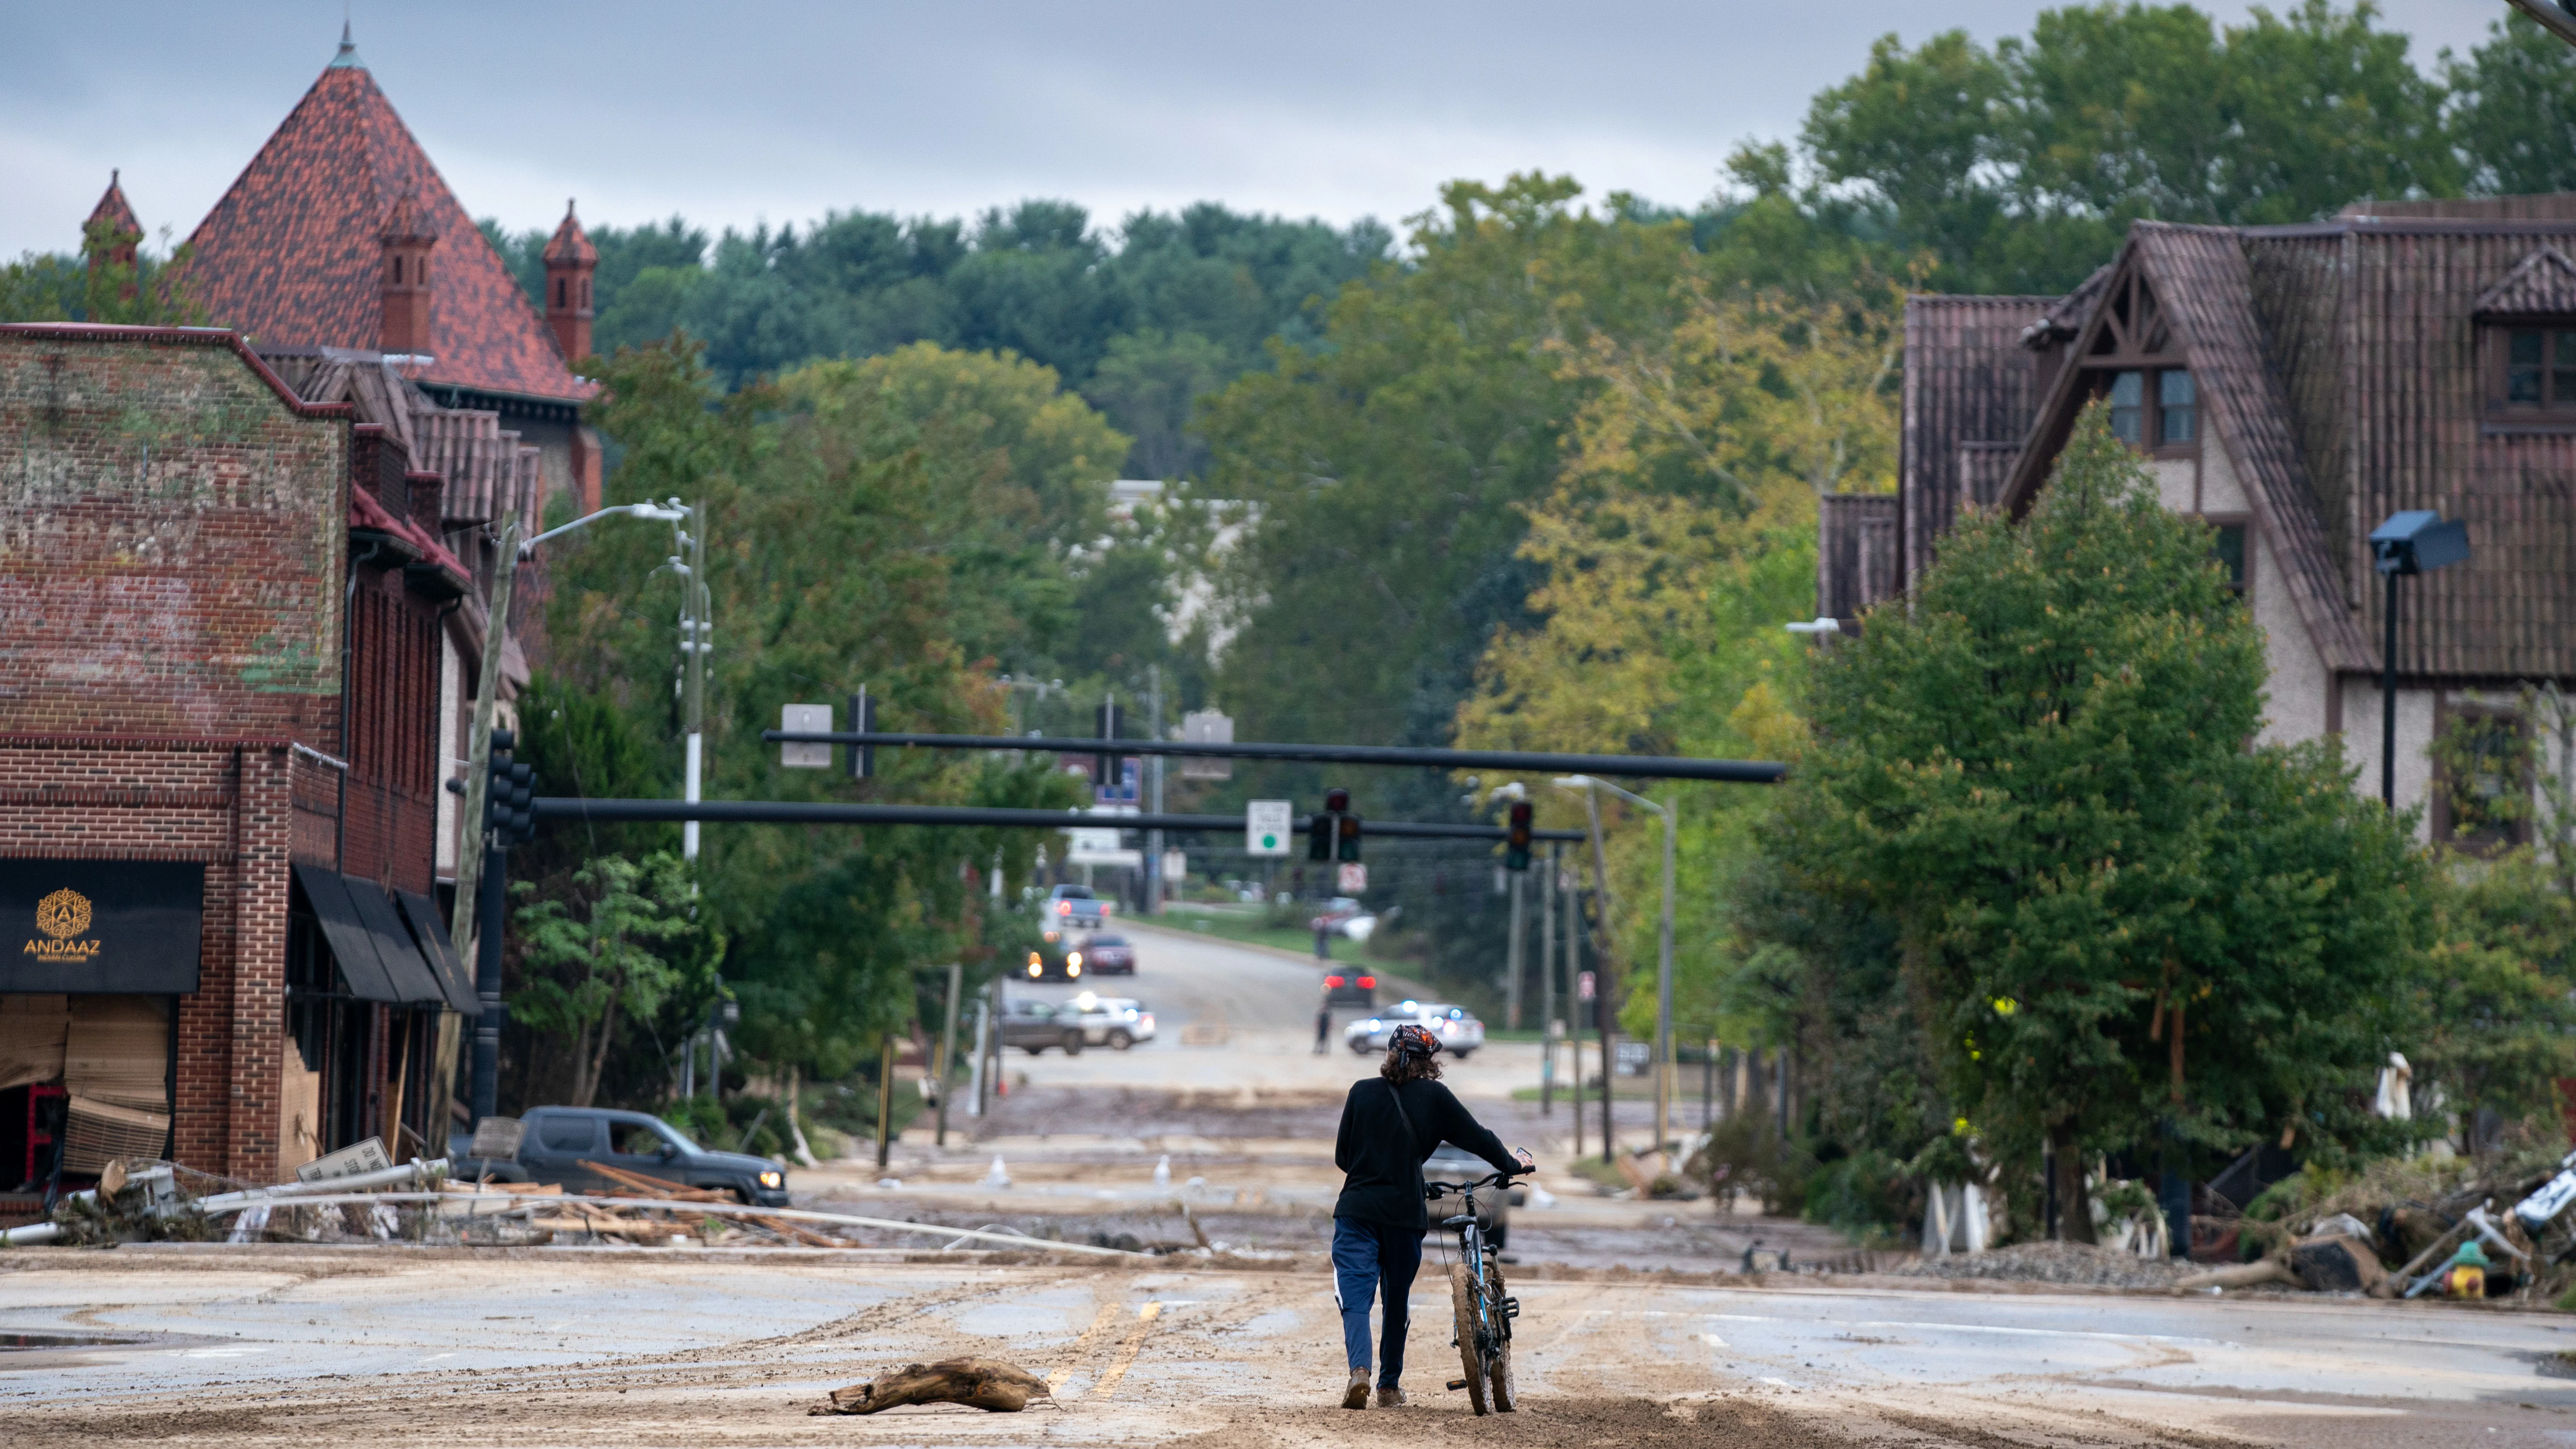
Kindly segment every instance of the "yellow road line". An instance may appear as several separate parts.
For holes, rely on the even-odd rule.
[[[1137,1308],[1138,1325],[1121,1343],[1118,1356],[1094,1387],[1093,1392],[1105,1398],[1121,1381],[1137,1357],[1143,1342],[1164,1306],[1160,1301],[1150,1301]]]
[[[1102,1307],[1092,1323],[1066,1352],[1066,1364],[1048,1377],[1047,1384],[1050,1395],[1056,1393],[1074,1372],[1076,1364],[1096,1340],[1119,1316],[1120,1304],[1109,1304]]]

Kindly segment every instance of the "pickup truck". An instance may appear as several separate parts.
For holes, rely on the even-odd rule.
[[[539,1107],[524,1114],[518,1149],[513,1157],[453,1156],[451,1174],[466,1181],[486,1177],[500,1183],[560,1184],[567,1193],[625,1196],[634,1190],[585,1164],[603,1164],[626,1174],[663,1181],[674,1187],[728,1191],[748,1206],[788,1207],[784,1163],[751,1155],[707,1150],[655,1116],[638,1112],[596,1108]]]
[[[1098,930],[1105,927],[1113,908],[1111,902],[1097,897],[1089,887],[1068,884],[1054,886],[1043,905],[1048,926],[1060,929]]]
[[[1019,1047],[1032,1055],[1042,1054],[1049,1046],[1058,1047],[1067,1055],[1079,1055],[1089,1038],[1080,1010],[1070,1003],[1060,1006],[1024,998],[1008,999],[997,1019],[1002,1047]]]

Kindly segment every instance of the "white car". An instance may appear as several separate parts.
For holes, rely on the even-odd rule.
[[[1079,1025],[1087,1043],[1124,1051],[1136,1044],[1153,1040],[1157,1031],[1154,1014],[1140,1001],[1132,998],[1102,997],[1086,991],[1059,1005],[1056,1018],[1061,1022],[1069,1018]]]
[[[1400,1002],[1386,1012],[1353,1022],[1345,1031],[1345,1042],[1354,1053],[1365,1056],[1385,1052],[1396,1027],[1417,1023],[1431,1029],[1441,1040],[1447,1053],[1463,1059],[1485,1043],[1485,1025],[1462,1007],[1449,1004],[1408,1001]]]

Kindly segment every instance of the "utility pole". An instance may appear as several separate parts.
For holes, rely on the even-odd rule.
[[[1147,875],[1145,895],[1147,916],[1160,915],[1162,907],[1163,832],[1159,828],[1148,831],[1145,856]],[[1158,741],[1164,738],[1163,703],[1159,664],[1149,665],[1149,710],[1151,737]],[[1164,757],[1158,754],[1147,757],[1146,763],[1151,778],[1151,812],[1157,815],[1164,813]]]
[[[881,1171],[889,1165],[893,1074],[896,1063],[896,1048],[894,1034],[889,1030],[882,1039],[876,1129],[876,1165]]]
[[[687,529],[679,538],[684,554],[669,561],[682,575],[680,646],[683,652],[682,678],[677,683],[683,695],[684,723],[684,800],[694,804],[702,799],[704,694],[706,655],[711,652],[711,594],[704,577],[705,539],[704,503],[689,505]],[[688,821],[683,824],[683,859],[694,863],[700,850],[700,822]]]
[[[1596,950],[1598,980],[1594,1005],[1601,1057],[1602,1159],[1605,1165],[1613,1162],[1615,1147],[1613,1128],[1614,1066],[1612,1047],[1612,1000],[1608,952]],[[1594,861],[1596,906],[1607,937],[1614,904],[1607,885],[1606,856],[1601,828],[1597,792],[1586,789],[1587,824]]]
[[[478,997],[481,993],[479,927],[485,904],[481,884],[486,833],[487,797],[491,735],[495,723],[508,616],[519,555],[517,518],[504,520],[494,551],[494,572],[487,603],[487,617],[468,752],[465,792],[459,816],[459,849],[450,935],[461,959],[478,961]],[[462,1021],[442,1013],[437,1050],[438,1111],[447,1114],[463,1043]]]

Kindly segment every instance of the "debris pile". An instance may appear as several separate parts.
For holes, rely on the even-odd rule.
[[[954,1402],[994,1412],[1019,1412],[1034,1398],[1052,1398],[1049,1382],[1004,1361],[970,1357],[946,1360],[930,1365],[914,1364],[871,1381],[831,1391],[827,1403],[809,1410],[809,1415],[866,1415],[905,1405]]]
[[[2018,1245],[1975,1254],[1955,1254],[1917,1260],[1891,1270],[1895,1276],[1949,1279],[1973,1279],[2138,1289],[2162,1289],[2201,1271],[2200,1265],[2177,1260],[2144,1258],[2130,1252],[2077,1243],[2046,1241]]]

